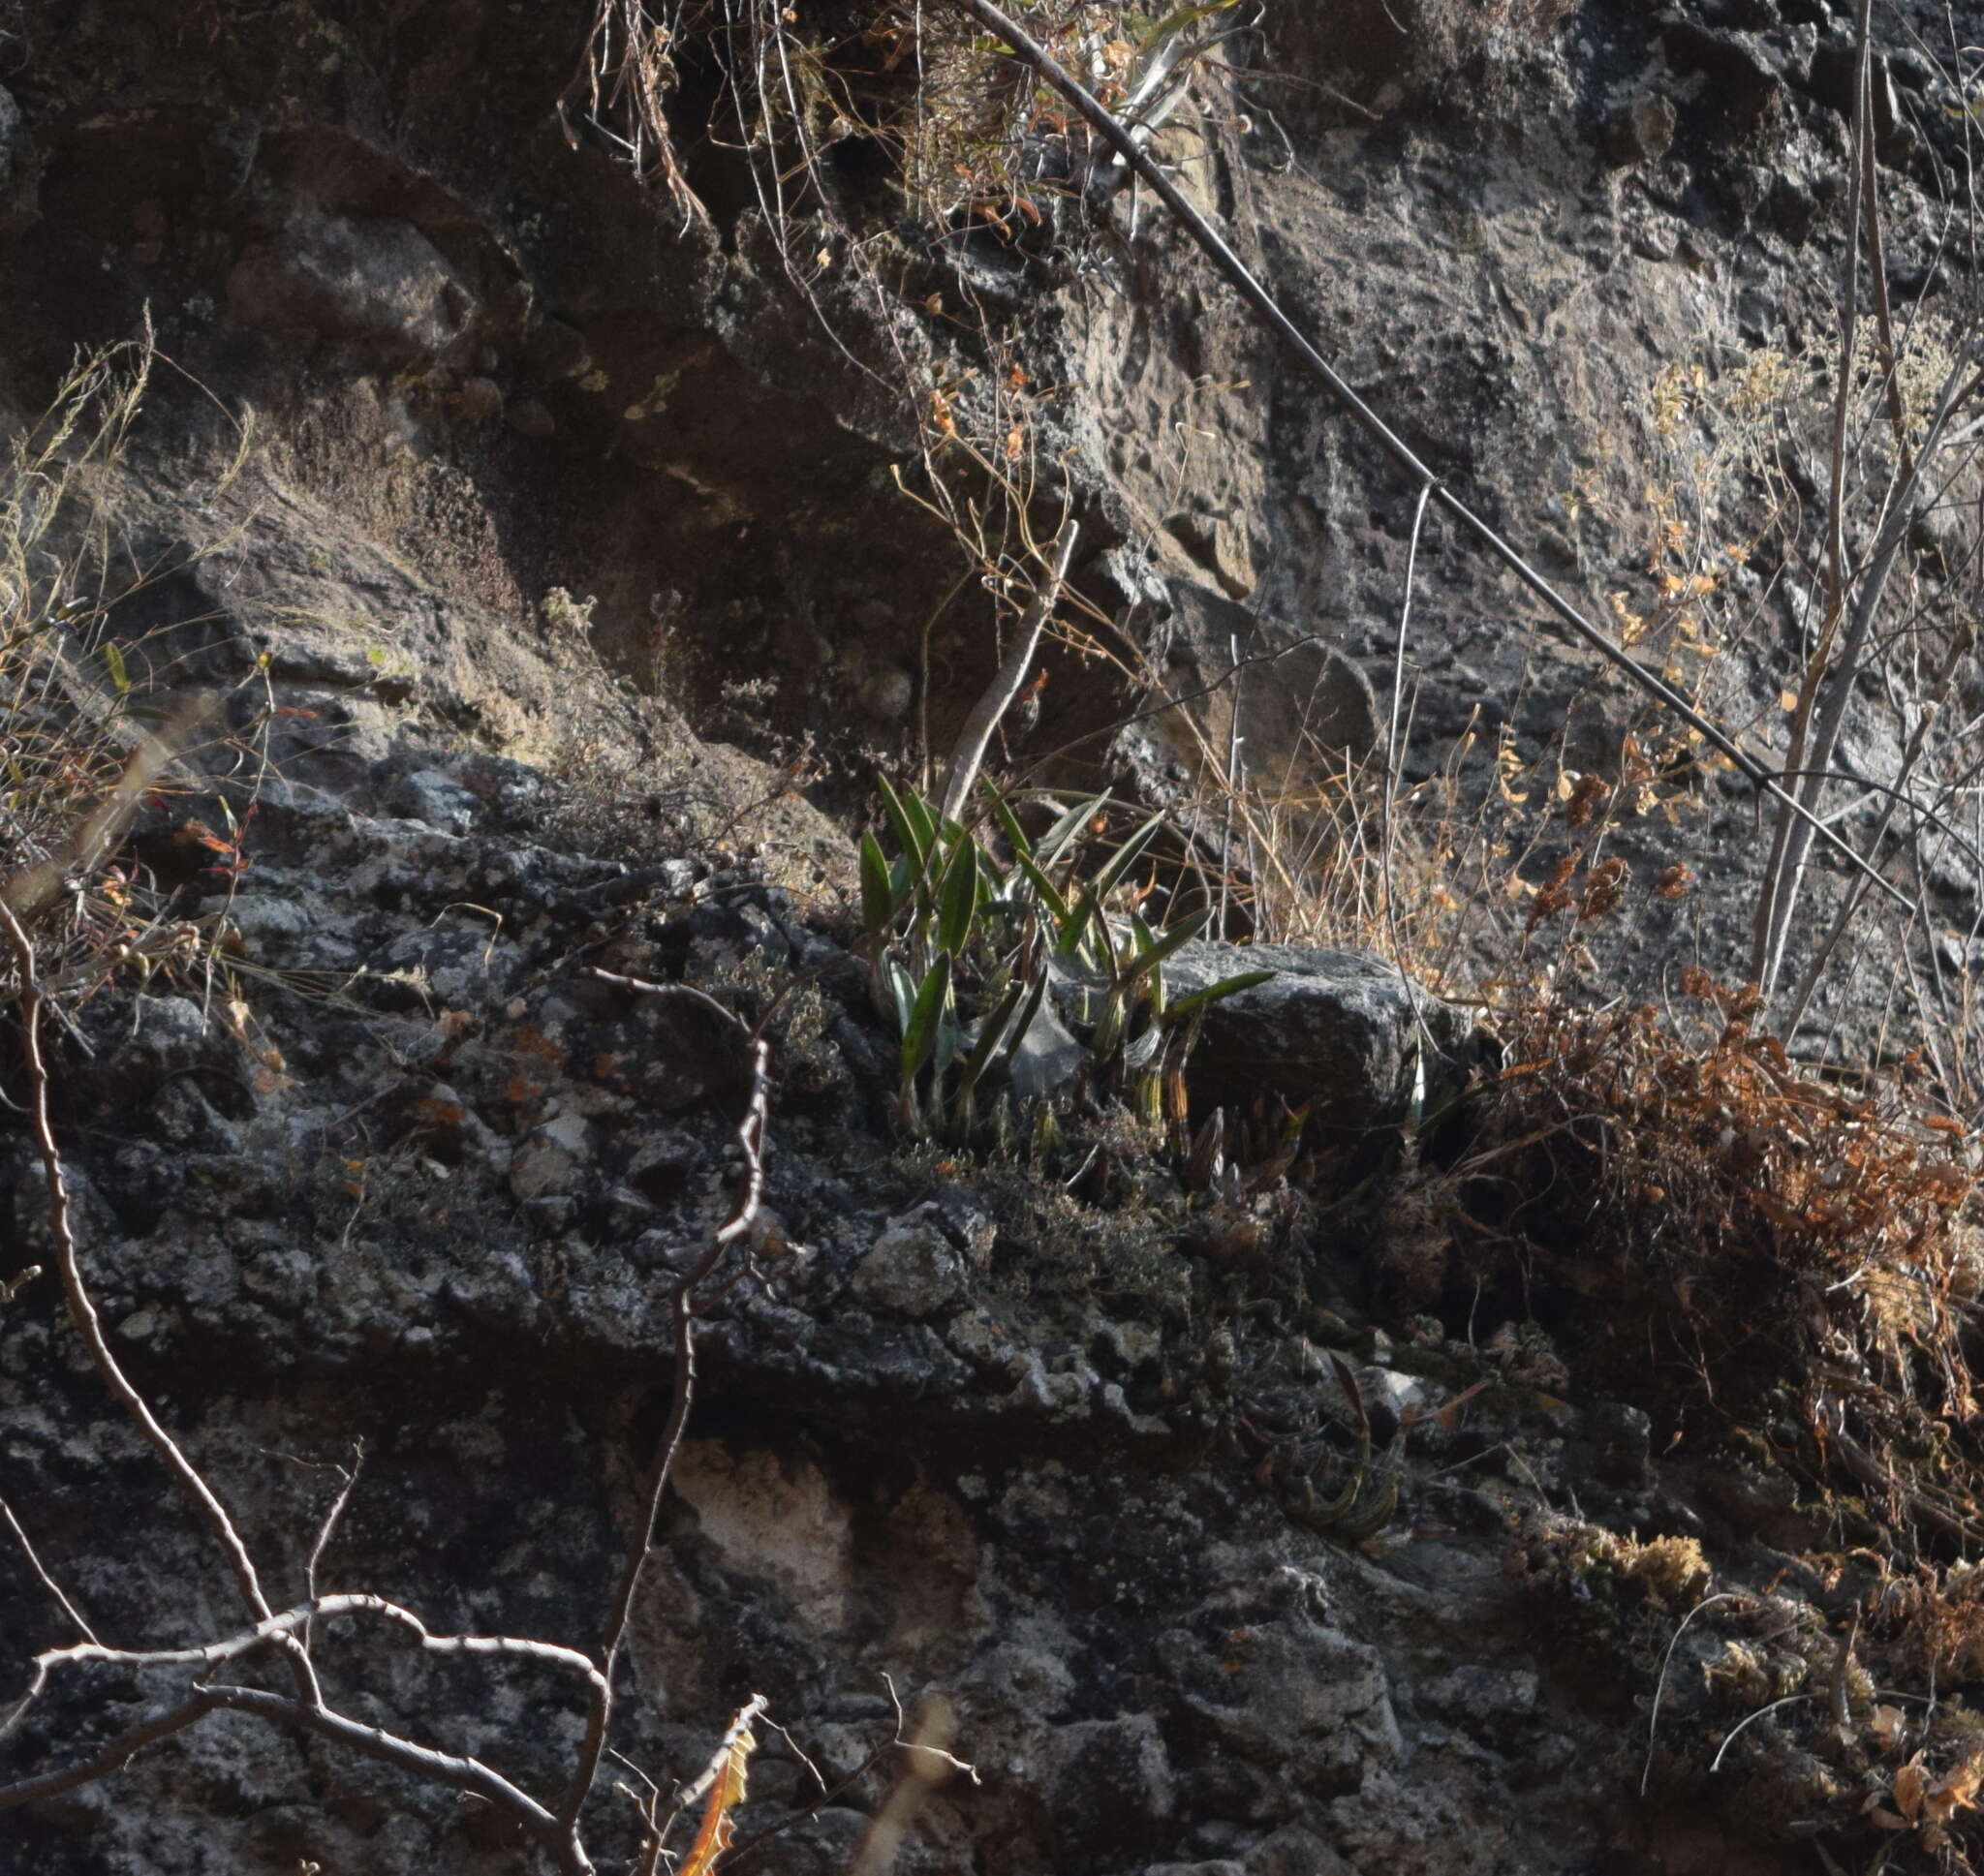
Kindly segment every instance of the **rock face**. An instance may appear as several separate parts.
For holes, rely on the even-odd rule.
[[[693,1776],[745,1696],[760,1690],[829,1779],[853,1773],[894,1727],[883,1674],[914,1704],[942,1693],[979,1778],[933,1794],[899,1867],[1108,1875],[1180,1863],[1269,1871],[1395,1867],[1382,1818],[1410,1813],[1428,1869],[1513,1804],[1552,1736],[1534,1690],[1543,1670],[1503,1576],[1500,1538],[1377,1567],[1286,1518],[1274,1490],[1206,1461],[1229,1413],[1256,1414],[1335,1451],[1307,1341],[1229,1311],[1242,1295],[1302,1312],[1335,1281],[1299,1220],[1256,1227],[1271,1255],[1230,1276],[1191,1252],[1192,1208],[1134,1229],[1017,1171],[918,1163],[887,1139],[892,1064],[871,1042],[863,973],[777,889],[676,861],[642,869],[557,850],[559,790],[506,763],[420,745],[348,778],[353,809],[289,784],[262,794],[251,867],[209,898],[232,913],[246,1019],[161,990],[90,1005],[91,1062],[61,1070],[83,1261],[114,1340],[243,1523],[277,1600],[287,1600],[352,1440],[367,1444],[361,1480],[323,1565],[326,1589],[388,1591],[434,1626],[583,1643],[596,1620],[667,1386],[671,1293],[725,1207],[742,1089],[738,1044],[695,1004],[636,995],[594,977],[591,962],[651,981],[684,976],[751,1011],[802,966],[770,1029],[778,1086],[764,1231],[707,1306],[700,1398],[635,1625],[619,1749],[669,1778]],[[232,1868],[286,1873],[303,1859],[392,1872],[484,1869],[495,1840],[442,1789],[236,1721],[207,1724],[108,1781],[9,1819],[10,1867],[29,1876],[183,1870],[221,1845]],[[208,1546],[99,1390],[77,1370],[59,1299],[46,1276],[26,1283],[0,1324],[6,1489],[46,1559],[107,1633],[140,1642],[213,1638],[240,1621]],[[384,1638],[333,1622],[317,1645],[364,1714],[552,1790],[576,1738],[570,1687],[499,1674],[454,1684]],[[1422,1752],[1461,1695],[1416,1718],[1397,1679],[1439,1629],[1493,1694],[1493,1745]],[[844,1869],[890,1785],[875,1772],[761,1854],[780,1876]],[[9,1768],[57,1764],[104,1722],[105,1682],[78,1673],[29,1717]],[[8,1243],[46,1265],[46,1208],[30,1141],[4,1139]],[[0,1661],[69,1639],[9,1550]],[[753,1832],[808,1804],[802,1767],[767,1740],[741,1822]],[[1437,1399],[1405,1374],[1367,1365],[1360,1384],[1386,1430],[1404,1424],[1389,1399]],[[1596,1828],[1566,1788],[1524,1843],[1588,1841]],[[1304,953],[1284,958],[1295,1004],[1346,990]],[[139,824],[136,854],[170,854],[170,812]],[[601,1805],[600,1854],[632,1854],[626,1819]],[[1373,979],[1356,992],[1367,1030],[1388,1007]]]
[[[280,337],[316,337],[350,343],[377,363],[389,367],[437,358],[467,333],[473,308],[468,291],[433,245],[416,229],[404,222],[299,215],[269,243],[251,249],[234,266],[227,282],[228,310],[241,324]]]
[[[874,161],[829,111],[822,172],[845,217],[760,200],[741,143],[722,123],[684,141],[708,211],[687,222],[579,113],[555,118],[584,7],[78,7],[17,0],[0,98],[0,418],[9,446],[31,435],[79,346],[130,339],[149,319],[175,369],[156,371],[123,457],[90,474],[26,573],[110,596],[85,653],[167,718],[200,698],[198,749],[137,811],[118,863],[167,933],[183,924],[202,962],[118,978],[45,1032],[84,1267],[118,1352],[209,1475],[287,1604],[307,1571],[354,1441],[366,1443],[321,1586],[392,1596],[435,1630],[590,1645],[667,1406],[675,1282],[702,1256],[737,1174],[747,1081],[729,1028],[595,973],[693,984],[768,1029],[775,1083],[766,1211],[711,1287],[700,1390],[631,1630],[616,1747],[666,1799],[759,1692],[790,1737],[763,1732],[739,1840],[782,1825],[739,1868],[793,1876],[850,1870],[901,1772],[896,1694],[978,1774],[927,1794],[895,1865],[905,1876],[1514,1876],[1659,1867],[1671,1876],[1812,1868],[1814,1820],[1860,1868],[1918,1840],[1870,1835],[1900,1760],[1784,1751],[1748,1729],[1713,1781],[1705,1746],[1787,1690],[1840,1682],[1851,1519],[1802,1502],[1765,1438],[1738,1463],[1668,1461],[1673,1430],[1629,1403],[1580,1399],[1525,1297],[1475,1284],[1455,1303],[1455,1210],[1419,1205],[1426,1314],[1390,1310],[1355,1200],[1242,1165],[1194,1197],[1106,1115],[1082,1115],[1068,1163],[971,1162],[890,1132],[894,1046],[848,952],[854,805],[875,766],[941,753],[1000,649],[992,602],[906,498],[927,445],[929,395],[1006,400],[1037,516],[1065,500],[1081,515],[1093,636],[1048,652],[1030,743],[1016,719],[1004,760],[1203,811],[1205,752],[1241,738],[1261,799],[1304,799],[1381,753],[1395,710],[1404,782],[1437,783],[1450,758],[1484,784],[1558,756],[1606,785],[1650,786],[1614,848],[1648,889],[1682,850],[1729,891],[1576,940],[1625,970],[1741,957],[1749,804],[1685,749],[1628,780],[1647,723],[1582,647],[1567,644],[1430,513],[1400,644],[1413,495],[1142,204],[1089,249],[988,224],[925,241],[865,189]],[[1402,433],[1590,602],[1650,587],[1678,498],[1713,500],[1697,533],[1743,636],[1689,669],[1730,721],[1770,722],[1802,632],[1803,560],[1733,556],[1756,522],[1756,485],[1700,465],[1746,461],[1782,374],[1831,343],[1846,169],[1844,8],[1818,0],[1281,0],[1260,45],[1235,42],[1239,90],[1187,110],[1163,142],[1182,186]],[[466,1876],[531,1865],[485,1807],[332,1744],[215,1715],[113,1777],[0,1817],[8,1876]],[[80,1364],[51,1269],[43,1170],[18,1108],[17,1001],[0,1005],[0,1492],[106,1644],[200,1645],[246,1619],[215,1550]],[[1342,1126],[1390,1127],[1471,1065],[1468,1014],[1346,952],[1197,946],[1175,963],[1174,995],[1241,968],[1278,975],[1211,1012],[1192,1069],[1197,1102],[1271,1092]],[[325,1676],[348,1710],[555,1796],[579,1732],[573,1688],[544,1666],[443,1660],[356,1622],[326,1625]],[[1942,332],[1969,101],[1899,44],[1876,64],[1891,282]],[[190,1681],[98,1665],[67,1676],[0,1747],[0,1784],[98,1748]],[[0,1704],[77,1639],[10,1536],[0,1537]],[[1740,1582],[1673,1645],[1649,1787],[1647,1702],[1711,1560]],[[1771,473],[1811,504],[1824,437],[1786,415]],[[1924,565],[1968,552],[1974,477],[1924,525]],[[603,1866],[637,1852],[635,1811],[602,1780],[594,1823]],[[1856,693],[1853,756],[1877,766],[1900,746]],[[718,53],[684,54],[686,99],[731,95]],[[849,229],[884,254],[887,293],[854,266]],[[1938,891],[1975,892],[1938,848],[1924,861]],[[1896,15],[1926,44],[1946,31],[1939,6]]]

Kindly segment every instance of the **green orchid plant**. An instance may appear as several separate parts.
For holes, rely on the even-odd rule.
[[[1206,1008],[1273,975],[1266,970],[1242,971],[1175,1000],[1165,993],[1163,962],[1208,928],[1210,909],[1161,930],[1111,902],[1162,828],[1162,815],[1153,815],[1084,876],[1085,834],[1113,805],[1107,793],[1068,806],[1038,840],[1028,837],[1013,807],[987,782],[980,784],[1008,858],[1001,859],[974,829],[942,815],[918,794],[877,778],[895,856],[872,833],[862,836],[860,858],[864,934],[874,1002],[899,1035],[898,1120],[907,1135],[961,1147],[1014,1144],[1014,1073],[1061,1018],[1073,1028],[1084,1054],[1073,1079],[1093,1092],[1120,1097],[1156,1129],[1168,1122],[1182,1138],[1185,1122],[1182,1069]],[[1035,1121],[1037,1143],[1056,1134],[1051,1100],[1042,1100]]]

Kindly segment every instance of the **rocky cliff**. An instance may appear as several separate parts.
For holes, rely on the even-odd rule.
[[[980,195],[969,138],[921,194],[902,106],[883,109],[932,7],[680,8],[663,153],[583,72],[589,4],[19,1],[0,18],[0,419],[15,442],[2,876],[80,865],[69,840],[89,807],[161,737],[112,847],[39,907],[52,1123],[108,1344],[230,1507],[278,1607],[359,1591],[418,1612],[432,1631],[592,1646],[677,1376],[672,1298],[731,1208],[752,1082],[736,1033],[698,1002],[644,996],[597,973],[688,984],[765,1028],[772,1082],[763,1208],[708,1300],[698,1388],[619,1665],[622,1698],[587,1836],[602,1867],[641,1856],[643,1799],[666,1808],[756,1694],[769,1702],[720,1868],[880,1868],[882,1816],[908,1817],[893,1867],[983,1876],[1450,1876],[1861,1866],[1955,1857],[1976,1776],[1961,1488],[1913,1492],[1844,1409],[1875,1373],[1820,1282],[1753,1290],[1772,1321],[1737,1334],[1706,1312],[1764,1280],[1676,1277],[1657,1260],[1683,1196],[1599,1153],[1545,1191],[1533,1147],[1559,1116],[1500,1134],[1479,1112],[1494,1050],[1389,964],[1275,948],[1197,1061],[1196,1095],[1231,1105],[1233,1172],[1208,1181],[1143,1153],[1122,1115],[1073,1116],[1065,1158],[905,1143],[892,1116],[897,1039],[875,1014],[853,862],[873,771],[907,774],[946,751],[1004,647],[986,568],[1082,523],[1067,622],[999,772],[1172,811],[1173,876],[1244,875],[1230,937],[1367,940],[1389,927],[1335,886],[1278,900],[1262,852],[1245,863],[1206,776],[1243,746],[1261,828],[1312,854],[1335,779],[1399,734],[1399,782],[1445,790],[1455,827],[1406,844],[1436,888],[1487,909],[1414,952],[1450,991],[1522,937],[1524,907],[1578,888],[1635,894],[1559,962],[1567,981],[1669,984],[1683,963],[1740,980],[1762,843],[1740,782],[1437,515],[1249,317],[1148,196]],[[1821,575],[1785,510],[1818,504],[1852,170],[1854,10],[1826,0],[1283,0],[1212,54],[1155,145],[1189,196],[1396,430],[1586,606],[1767,744],[1801,668],[1801,620]],[[76,1639],[177,1649],[236,1634],[245,1619],[213,1537],[104,1391],[64,1309],[19,1030],[0,1069],[0,1700]],[[0,1815],[8,1868],[40,1876],[536,1867],[513,1815],[335,1738],[218,1711],[109,1774]],[[1939,9],[1883,6],[1867,111],[1884,207],[1885,283],[1935,361],[1963,355],[1973,134],[1962,53]],[[567,1663],[422,1652],[392,1625],[325,1622],[312,1655],[342,1712],[473,1758],[547,1802],[582,1746]],[[0,1750],[0,1784],[89,1757],[216,1665],[79,1664],[58,1676]],[[1938,824],[1881,824],[1958,999],[1976,885]],[[1926,570],[1967,564],[1974,470],[1909,535],[1920,668],[1950,608]],[[1810,1056],[1877,1050],[1886,978],[1821,988]],[[1865,779],[1922,721],[1871,679],[1850,705],[1845,755]],[[1266,1089],[1339,1134],[1242,1152]],[[946,1713],[954,1771],[925,1791],[899,1730]],[[1640,793],[1601,862],[1560,804]],[[1975,1291],[1974,1257],[1898,1332],[1938,1338]],[[1508,1255],[1511,1191],[1549,1202],[1547,1255]],[[1752,1168],[1780,1149],[1704,1121],[1696,1158]],[[786,56],[792,118],[775,131],[752,61]],[[1842,1451],[1866,1461],[1852,1493],[1816,1488]]]

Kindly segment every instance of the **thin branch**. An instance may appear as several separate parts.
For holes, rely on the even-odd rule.
[[[213,1710],[237,1710],[314,1734],[368,1757],[391,1764],[416,1775],[479,1797],[512,1819],[545,1849],[566,1876],[591,1876],[592,1864],[574,1835],[566,1831],[551,1812],[505,1777],[476,1759],[443,1752],[343,1715],[324,1706],[255,1688],[224,1684],[202,1688],[186,1701],[132,1729],[83,1762],[0,1787],[0,1812],[43,1799],[99,1780],[121,1766],[143,1747],[186,1729]]]
[[[16,1730],[58,1668],[95,1663],[136,1669],[177,1667],[215,1668],[281,1644],[320,1618],[370,1613],[411,1631],[427,1652],[523,1657],[577,1672],[598,1691],[602,1677],[590,1658],[579,1650],[534,1639],[472,1635],[434,1635],[415,1613],[374,1594],[348,1593],[311,1599],[222,1641],[175,1649],[119,1649],[93,1641],[37,1654],[30,1688],[0,1723],[0,1738]]]
[[[1023,616],[1012,651],[974,708],[959,732],[946,774],[941,795],[941,816],[946,820],[960,820],[968,805],[994,730],[1022,688],[1040,637],[1066,581],[1080,528],[1071,517],[1065,521],[1048,565],[1048,573]]]
[[[143,1747],[186,1729],[223,1704],[219,1691],[206,1688],[185,1702],[135,1727],[78,1764],[0,1786],[0,1811],[34,1802],[95,1782],[115,1770]]]
[[[308,1600],[317,1601],[319,1594],[319,1570],[322,1558],[332,1539],[356,1488],[364,1460],[364,1445],[361,1439],[354,1442],[353,1461],[349,1468],[338,1467],[343,1483],[321,1525],[305,1566],[305,1590]],[[307,1652],[313,1641],[313,1628],[306,1624],[302,1634],[302,1644]]]
[[[1906,483],[1899,491],[1887,523],[1859,575],[1859,585],[1839,648],[1829,661],[1817,650],[1799,704],[1810,737],[1794,735],[1791,767],[1812,771],[1799,786],[1798,822],[1782,815],[1760,905],[1752,972],[1768,999],[1779,975],[1810,857],[1813,828],[1827,827],[1816,812],[1844,725],[1847,707],[1887,586],[1912,525],[1927,469],[1955,412],[1977,390],[1979,342],[1973,337],[1951,365]],[[1854,854],[1857,870],[1865,876],[1879,877],[1874,865],[1827,828],[1832,844]],[[1882,887],[1905,905],[1907,897],[1881,877]]]
[[[1439,477],[1353,389],[1297,327],[1230,247],[1116,119],[1032,37],[989,0],[948,0],[1001,39],[1053,86],[1100,136],[1122,154],[1259,318],[1292,348],[1300,361],[1373,441],[1419,484],[1433,483],[1435,499],[1523,583],[1558,619],[1704,738],[1758,789],[1809,823],[1858,871],[1871,875],[1881,891],[1906,907],[1908,897],[1865,862],[1859,852],[1773,781],[1769,769],[1560,594],[1507,540],[1442,483]]]
[[[953,1771],[965,1773],[975,1786],[982,1782],[976,1768],[926,1739],[906,1738],[907,1719],[891,1676],[882,1676],[896,1716],[892,1736],[829,1789],[809,1759],[805,1762],[822,1787],[821,1795],[806,1805],[791,1812],[730,1848],[724,1862],[726,1876],[743,1869],[768,1843],[816,1815],[853,1789],[891,1753],[901,1748],[909,1754],[913,1765],[923,1760],[940,1778]]]
[[[717,1227],[707,1250],[677,1285],[671,1306],[674,1350],[671,1402],[667,1420],[642,1489],[636,1525],[593,1659],[599,1672],[578,1762],[559,1813],[559,1826],[575,1843],[578,1818],[595,1780],[613,1714],[612,1676],[653,1542],[655,1524],[694,1399],[697,1291],[757,1221],[762,1199],[769,1095],[769,1044],[716,1000],[687,984],[659,985],[596,968],[594,977],[649,995],[691,1000],[716,1016],[743,1041],[751,1067],[751,1094],[737,1134],[747,1167],[743,1186],[728,1217]]]
[[[1855,105],[1868,112],[1868,133],[1860,140],[1860,170],[1867,253],[1887,413],[1895,441],[1898,474],[1904,482],[1912,475],[1906,407],[1900,382],[1883,236],[1881,231],[1876,155],[1872,121],[1873,64],[1870,46],[1861,53],[1860,89]]]
[[[283,1694],[231,1685],[206,1690],[219,1697],[216,1704],[302,1729],[415,1774],[481,1798],[525,1828],[568,1871],[591,1871],[591,1862],[546,1808],[498,1772],[474,1758],[443,1752],[343,1715],[324,1707],[313,1707]]]
[[[1826,969],[1866,898],[1864,879],[1850,880],[1834,922],[1806,969],[1787,1011],[1776,1028],[1787,1042],[1795,1032]],[[1898,783],[1906,784],[1921,756],[1930,732],[1961,662],[1974,646],[1975,631],[1965,628],[1953,634],[1928,703],[1917,722],[1896,775]],[[1887,799],[1881,815],[1866,846],[1870,859],[1876,854],[1901,807],[1906,805],[1915,815],[1946,835],[1971,861],[1984,865],[1984,854],[1937,815],[1916,803],[1901,786],[1881,789]]]
[[[42,1563],[28,1536],[4,1495],[0,1495],[0,1515],[15,1537],[33,1573],[77,1629],[92,1644],[98,1643],[98,1638],[84,1617]]]
[[[1840,347],[1828,469],[1825,551],[1826,612],[1809,659],[1788,729],[1786,767],[1805,767],[1814,743],[1813,721],[1820,684],[1845,606],[1849,579],[1844,526],[1846,460],[1857,329],[1861,214],[1866,193],[1856,185],[1849,196],[1840,300]],[[1776,977],[1792,907],[1791,876],[1796,866],[1796,831],[1790,816],[1779,815],[1754,914],[1751,974],[1768,998]],[[1871,0],[1860,0],[1856,52],[1852,136],[1856,176],[1859,155],[1868,143]],[[1808,784],[1796,790],[1802,800],[1813,794]],[[1812,766],[1825,767],[1829,755]]]
[[[1434,1040],[1410,987],[1411,979],[1406,968],[1406,952],[1398,922],[1394,885],[1397,827],[1397,794],[1401,781],[1400,722],[1408,638],[1420,543],[1427,507],[1436,485],[1430,480],[1421,485],[1415,505],[1408,547],[1395,651],[1394,678],[1387,736],[1385,779],[1382,793],[1382,818],[1380,871],[1385,921],[1392,947],[1394,964],[1406,988],[1423,1047]]]
[[[1228,907],[1232,876],[1231,854],[1231,833],[1235,796],[1245,787],[1241,768],[1241,752],[1244,747],[1240,653],[1237,634],[1229,634],[1229,678],[1233,690],[1229,704],[1229,727],[1220,856],[1221,884],[1214,937],[1223,939],[1228,936]]]
[[[1712,1774],[1720,1770],[1722,1760],[1738,1736],[1753,1723],[1785,1707],[1814,1700],[1816,1696],[1806,1694],[1793,1694],[1772,1702],[1748,1715],[1734,1727],[1724,1738],[1709,1768]]]
[[[32,942],[4,894],[0,896],[0,916],[14,949],[21,987],[22,1030],[30,1082],[33,1125],[48,1193],[51,1238],[72,1321],[83,1339],[101,1378],[122,1403],[169,1470],[178,1479],[206,1526],[227,1556],[245,1603],[257,1620],[266,1620],[272,1612],[263,1592],[256,1568],[228,1512],[125,1373],[108,1343],[95,1307],[82,1279],[70,1215],[70,1193],[49,1113],[49,1079],[38,1033],[43,1000]]]
[[[1658,1718],[1669,1668],[1676,1647],[1683,1634],[1693,1620],[1707,1609],[1722,1601],[1749,1599],[1746,1592],[1724,1591],[1707,1596],[1687,1613],[1675,1629],[1663,1653],[1650,1712],[1648,1744],[1639,1789],[1642,1799],[1647,1796],[1657,1742]]]

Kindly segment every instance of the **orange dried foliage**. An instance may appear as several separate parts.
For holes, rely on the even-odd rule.
[[[1722,991],[1699,970],[1684,973],[1683,990],[1707,1001],[1700,1039],[1692,1041],[1651,1006],[1590,1015],[1539,999],[1510,1011],[1503,1034],[1521,1074],[1504,1073],[1478,1172],[1506,1194],[1501,1224],[1524,1260],[1577,1294],[1630,1298],[1649,1324],[1639,1345],[1665,1349],[1721,1403],[1784,1383],[1807,1388],[1815,1369],[1854,1372],[1864,1413],[1883,1395],[1961,1427],[1977,1409],[1957,1336],[1984,1271],[1973,1201],[1976,1183],[1956,1143],[1901,1085],[1842,1087],[1816,1079],[1773,1036],[1754,1031],[1755,991]],[[1593,872],[1578,902],[1581,917],[1611,885]],[[1569,893],[1567,874],[1547,890]]]

